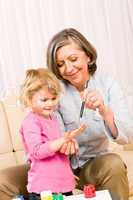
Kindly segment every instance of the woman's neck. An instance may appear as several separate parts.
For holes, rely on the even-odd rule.
[[[85,91],[84,90],[86,86],[87,80],[88,82],[90,78],[86,79],[82,82],[83,83],[77,84],[77,87],[75,84],[75,86],[79,92]]]

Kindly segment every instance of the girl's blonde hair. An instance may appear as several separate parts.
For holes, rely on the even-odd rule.
[[[30,69],[26,71],[26,76],[24,81],[22,85],[21,84],[20,93],[20,102],[22,105],[26,107],[30,105],[29,104],[34,94],[41,89],[45,87],[46,88],[47,88],[50,93],[54,95],[59,96],[61,92],[61,87],[59,81],[56,77],[50,70],[43,68],[39,68],[37,69]]]

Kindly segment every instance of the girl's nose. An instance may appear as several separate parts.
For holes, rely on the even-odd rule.
[[[53,100],[49,99],[45,105],[46,106],[53,106],[57,105],[58,101],[57,99],[55,100]]]

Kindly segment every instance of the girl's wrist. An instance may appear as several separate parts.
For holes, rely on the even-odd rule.
[[[63,137],[60,138],[55,140],[51,142],[50,147],[52,151],[58,151],[61,147],[66,141],[67,140]]]

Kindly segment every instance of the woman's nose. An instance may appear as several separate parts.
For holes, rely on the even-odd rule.
[[[72,63],[68,61],[66,61],[65,64],[66,68],[65,66],[65,69],[67,72],[71,72],[72,71],[74,67]]]

